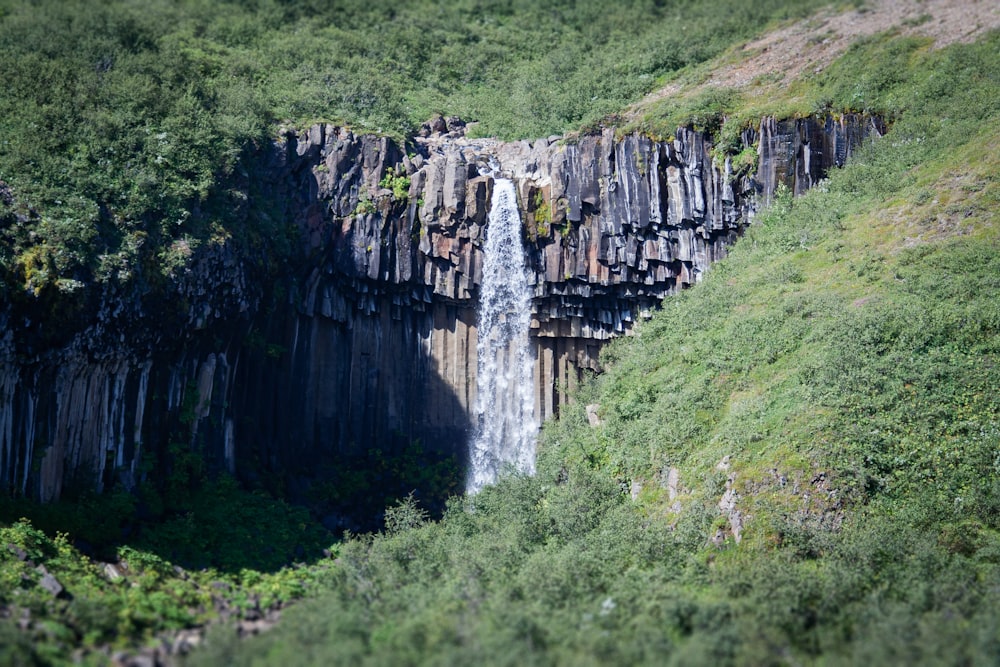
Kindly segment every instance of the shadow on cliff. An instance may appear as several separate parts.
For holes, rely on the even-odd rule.
[[[202,478],[188,485],[183,503],[169,504],[157,488],[143,485],[132,493],[117,488],[98,495],[92,491],[70,492],[58,502],[41,504],[22,498],[0,497],[0,524],[11,524],[23,517],[49,535],[64,534],[83,553],[99,561],[114,562],[124,556],[120,548],[126,547],[151,554],[187,569],[213,568],[226,573],[238,573],[242,570],[275,571],[292,563],[317,560],[336,539],[305,509],[261,491],[249,491],[229,475]]]
[[[261,489],[305,507],[333,534],[381,530],[384,510],[410,495],[433,516],[440,516],[449,497],[462,492],[467,468],[467,442],[471,432],[467,404],[440,372],[438,363],[429,351],[432,339],[453,334],[457,318],[474,318],[474,312],[457,313],[395,312],[385,303],[379,311],[366,316],[352,309],[342,320],[318,315],[276,319],[262,331],[266,338],[289,342],[279,351],[266,344],[248,354],[234,392],[237,450],[235,458],[237,476],[251,487]]]
[[[61,501],[46,504],[0,495],[0,522],[11,523],[24,516],[50,535],[64,532],[81,551],[100,560],[115,561],[122,545],[146,551],[187,569],[213,568],[234,574],[246,569],[271,572],[293,563],[315,561],[347,531],[358,533],[382,530],[385,510],[411,495],[431,517],[440,517],[448,498],[463,492],[470,427],[464,406],[431,359],[417,350],[418,360],[396,375],[392,384],[403,382],[406,420],[400,421],[400,412],[377,368],[364,369],[365,386],[377,391],[338,401],[335,395],[311,404],[306,395],[322,394],[323,380],[340,374],[319,363],[310,373],[294,373],[313,353],[300,350],[298,361],[290,348],[276,355],[274,346],[245,347],[234,389],[232,412],[238,422],[235,476],[224,471],[224,462],[211,443],[194,450],[177,444],[177,434],[191,430],[183,421],[159,423],[158,445],[150,445],[144,466],[161,470],[130,492],[109,484],[103,494],[94,493],[93,479],[67,479]],[[370,437],[359,442],[352,438],[351,424],[362,426]],[[312,440],[305,440],[301,426],[312,420]]]
[[[175,507],[165,521],[138,523],[134,543],[185,567],[213,566],[233,573],[245,568],[273,570],[294,562],[315,560],[346,533],[376,532],[384,527],[385,510],[411,497],[434,519],[441,516],[450,497],[463,493],[467,467],[467,444],[471,431],[467,409],[434,361],[416,342],[431,331],[409,330],[406,317],[381,324],[400,331],[371,332],[356,320],[353,329],[329,320],[302,319],[310,335],[287,338],[300,342],[276,354],[274,345],[245,351],[233,396],[236,425],[235,478],[224,474],[199,483],[189,499],[185,497],[185,473],[175,488],[156,494],[139,495],[139,511],[164,516],[156,501]],[[343,345],[345,338],[369,337],[382,338],[383,355],[358,354],[360,344]]]

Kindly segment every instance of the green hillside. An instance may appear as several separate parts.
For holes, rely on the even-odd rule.
[[[158,644],[160,635],[219,619],[256,619],[291,601],[273,630],[240,640],[230,625],[216,625],[187,664],[542,665],[997,664],[1000,643],[1000,33],[936,51],[928,41],[891,32],[858,43],[818,76],[768,83],[767,93],[704,87],[708,71],[737,57],[734,47],[773,21],[801,15],[810,2],[628,3],[611,13],[604,2],[379,3],[0,2],[0,178],[11,186],[18,203],[0,203],[0,221],[35,207],[29,222],[0,229],[4,292],[28,299],[108,281],[169,279],[172,241],[188,238],[192,247],[231,235],[252,246],[268,235],[264,220],[232,216],[229,205],[242,154],[270,138],[279,124],[329,120],[402,136],[436,111],[480,121],[478,133],[517,137],[575,130],[622,111],[621,126],[665,137],[685,122],[717,131],[722,146],[763,114],[862,111],[884,114],[892,128],[802,198],[780,194],[706,278],[606,350],[603,373],[581,386],[572,405],[543,429],[536,476],[511,475],[471,498],[454,498],[438,522],[411,500],[387,511],[382,534],[345,537],[320,559],[322,532],[303,510],[224,481],[192,498],[181,484],[176,515],[162,525],[140,525],[134,511],[158,499],[118,494],[45,508],[0,500],[0,611],[0,664],[108,664],[113,652]],[[624,108],[667,80],[682,83],[682,95]],[[73,594],[52,595],[39,585],[50,572]],[[128,565],[111,577],[98,558]],[[122,525],[141,530],[121,545]],[[595,406],[601,424],[591,426],[586,406]],[[84,535],[90,556],[70,543]]]
[[[240,646],[220,633],[194,664],[259,664],[993,664],[1000,653],[1000,379],[1000,247],[997,229],[1000,157],[1000,35],[976,44],[932,52],[925,43],[881,38],[848,52],[831,73],[892,70],[895,75],[875,88],[873,104],[891,98],[899,114],[893,128],[821,187],[796,201],[781,195],[703,283],[670,301],[632,337],[618,341],[606,356],[607,371],[580,391],[575,408],[545,428],[536,477],[512,477],[472,498],[456,499],[441,522],[425,524],[416,507],[400,505],[387,533],[343,544],[331,592],[289,611],[276,631]],[[735,491],[741,540],[735,538],[731,513],[719,511],[727,486]],[[583,406],[597,403],[603,424],[591,427]]]

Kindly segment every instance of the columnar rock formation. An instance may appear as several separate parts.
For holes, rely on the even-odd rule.
[[[681,127],[672,141],[658,142],[634,134],[617,139],[612,128],[599,135],[512,143],[466,139],[457,131],[419,140],[414,155],[403,156],[389,143],[328,126],[288,139],[288,150],[305,159],[315,179],[307,215],[299,217],[313,251],[329,254],[320,287],[309,292],[303,306],[306,313],[341,308],[345,294],[389,295],[395,307],[423,309],[429,303],[447,303],[463,311],[474,310],[483,261],[481,249],[494,163],[517,184],[534,279],[533,335],[538,349],[536,384],[538,414],[544,419],[556,412],[565,388],[574,385],[582,369],[596,369],[599,349],[607,339],[628,332],[635,321],[647,316],[664,297],[697,281],[749,224],[760,197],[768,198],[780,182],[799,194],[821,178],[831,166],[840,165],[867,134],[884,130],[874,119],[852,115],[780,122],[764,118],[759,132],[747,131],[743,139],[762,154],[756,173],[734,173],[730,159],[713,156],[711,143],[701,134]],[[457,351],[474,349],[474,314],[466,313],[455,344],[438,344],[450,356],[436,366],[450,370],[446,383],[456,388],[463,409],[469,405],[474,362]],[[411,179],[407,198],[400,202],[378,183],[389,167]],[[378,308],[367,295],[350,308],[373,311]]]
[[[756,173],[734,172],[730,158],[714,155],[708,138],[684,128],[669,142],[633,135],[617,137],[611,128],[599,134],[510,143],[466,138],[459,122],[427,132],[405,151],[390,140],[323,124],[302,132],[286,131],[250,170],[250,191],[262,192],[299,231],[303,251],[281,308],[263,313],[259,307],[261,289],[229,247],[212,247],[198,254],[192,271],[178,282],[183,312],[174,328],[157,335],[156,316],[109,293],[90,325],[60,349],[31,350],[22,326],[0,338],[0,484],[47,500],[58,496],[64,483],[78,477],[135,483],[142,449],[162,450],[170,433],[203,452],[217,468],[308,468],[352,449],[387,448],[415,439],[457,455],[465,450],[476,383],[476,305],[483,267],[482,245],[493,181],[488,164],[516,183],[532,273],[536,412],[543,419],[554,414],[583,370],[598,368],[598,352],[607,339],[626,333],[665,297],[697,281],[751,222],[755,207],[781,183],[800,193],[845,159],[864,137],[884,130],[874,119],[850,116],[784,121],[766,119],[743,139],[761,155]],[[7,307],[5,321],[22,315]],[[144,329],[124,321],[149,321]]]

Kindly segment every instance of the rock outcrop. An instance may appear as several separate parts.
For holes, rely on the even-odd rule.
[[[233,423],[227,402],[233,367],[226,358],[238,358],[241,341],[260,302],[241,259],[230,244],[207,244],[187,271],[170,286],[168,303],[158,299],[145,302],[106,287],[97,298],[87,326],[70,337],[68,344],[46,349],[38,341],[54,338],[50,330],[60,328],[59,313],[24,312],[9,304],[0,314],[0,484],[6,492],[30,495],[44,501],[57,499],[67,484],[101,488],[116,481],[131,489],[143,473],[138,466],[148,440],[153,446],[146,461],[154,461],[170,438],[218,443],[218,452],[205,450],[206,457],[232,455]]]
[[[475,397],[475,304],[483,261],[481,251],[494,170],[514,180],[518,189],[534,291],[532,333],[537,344],[536,389],[538,414],[544,419],[557,412],[566,388],[572,388],[583,369],[598,369],[598,353],[605,340],[629,332],[634,322],[648,316],[663,298],[697,281],[749,224],[756,206],[782,184],[799,194],[823,177],[829,168],[841,165],[865,137],[885,130],[874,118],[847,116],[778,121],[764,118],[759,131],[744,132],[744,143],[757,149],[761,157],[756,172],[734,172],[731,160],[713,155],[711,143],[701,134],[681,127],[671,142],[656,142],[637,134],[618,138],[611,128],[598,135],[510,143],[469,139],[454,130],[420,138],[407,156],[383,139],[356,136],[341,128],[325,126],[286,139],[287,162],[308,181],[309,194],[298,217],[310,252],[325,255],[300,305],[300,312],[345,322],[350,313],[376,314],[383,298],[391,309],[424,311],[433,304],[450,304],[460,323],[453,335],[431,325],[431,355],[465,411]],[[410,179],[406,198],[393,197],[383,179],[389,169]]]
[[[430,447],[461,456],[469,436],[476,383],[476,305],[483,264],[482,249],[494,172],[513,179],[517,187],[534,291],[532,333],[537,349],[535,380],[536,408],[541,418],[552,416],[585,369],[598,369],[598,351],[609,338],[625,334],[667,296],[697,281],[751,222],[756,207],[782,183],[799,194],[844,160],[865,137],[885,131],[873,118],[849,116],[782,121],[766,119],[742,138],[761,155],[756,172],[735,171],[729,158],[715,155],[707,137],[682,127],[670,142],[613,132],[512,143],[466,138],[461,122],[432,123],[406,150],[389,140],[327,125],[283,133],[250,170],[248,192],[262,193],[298,231],[302,251],[278,308],[261,309],[260,286],[233,249],[224,244],[200,249],[174,289],[176,313],[165,327],[150,308],[106,294],[90,324],[59,349],[34,349],[30,344],[32,323],[10,325],[21,314],[8,305],[0,345],[0,482],[6,489],[48,500],[58,497],[64,484],[81,477],[133,485],[140,475],[139,456],[163,450],[172,436],[201,451],[217,469],[311,469],[355,448],[392,447],[418,438]]]

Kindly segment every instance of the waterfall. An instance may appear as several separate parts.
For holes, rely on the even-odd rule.
[[[496,480],[498,474],[507,467],[530,473],[534,473],[535,441],[538,427],[534,413],[533,376],[534,359],[529,342],[531,301],[522,236],[522,229],[513,182],[497,178],[494,184],[485,244],[478,321],[478,351],[477,396],[475,407],[477,426],[470,448],[470,465],[466,492],[473,493]]]

